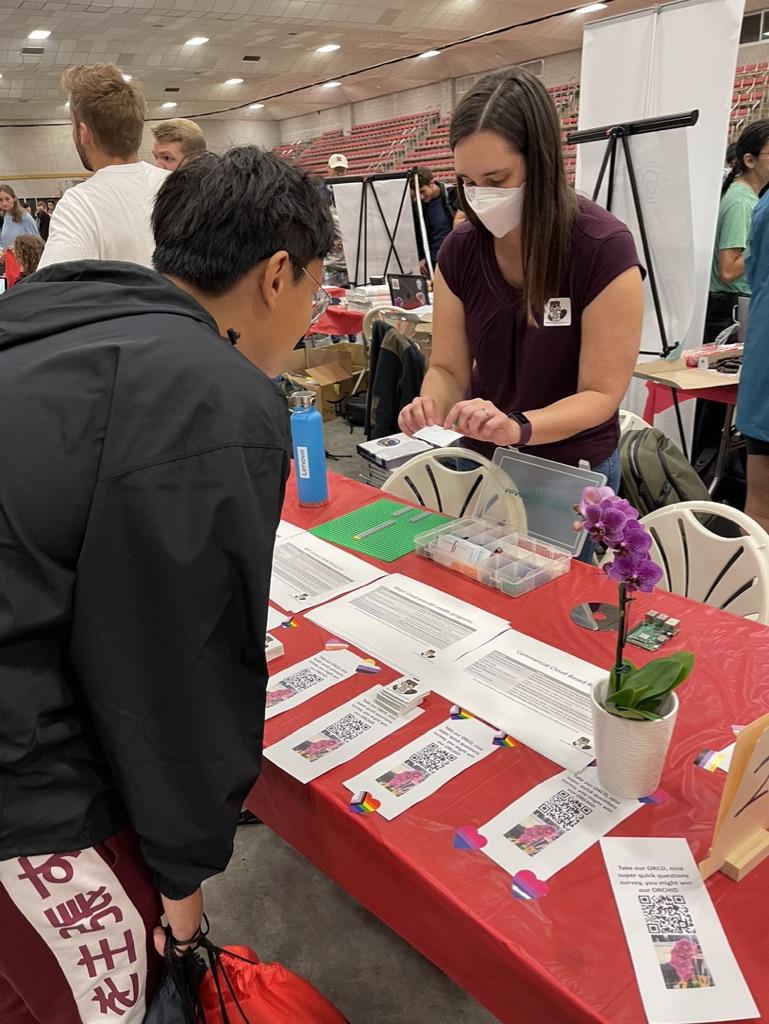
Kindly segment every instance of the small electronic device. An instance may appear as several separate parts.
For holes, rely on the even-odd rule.
[[[649,611],[646,615],[644,621],[636,626],[628,633],[627,642],[647,651],[656,651],[679,632],[680,626],[680,621],[657,611]]]
[[[429,305],[429,298],[426,278],[418,275],[388,274],[387,279],[393,306],[408,310],[415,309]]]

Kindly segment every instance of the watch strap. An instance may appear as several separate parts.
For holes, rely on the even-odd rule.
[[[524,446],[528,444],[531,438],[533,430],[532,424],[526,416],[521,412],[516,412],[510,413],[510,418],[516,421],[520,428],[520,436],[518,444]]]

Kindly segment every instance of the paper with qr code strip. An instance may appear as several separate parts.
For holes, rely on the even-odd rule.
[[[345,787],[353,793],[367,791],[380,802],[378,813],[389,821],[433,793],[464,770],[500,748],[493,743],[495,731],[477,719],[448,720],[344,783]],[[500,756],[511,753],[505,749]]]
[[[581,773],[563,772],[533,788],[478,830],[488,841],[482,851],[512,875],[521,870],[531,870],[542,880],[549,878],[579,856],[609,831],[631,814],[646,806],[635,800],[626,800],[613,796],[599,786],[596,768],[585,768]]]
[[[291,735],[264,750],[264,756],[303,783],[307,783],[346,762],[400,728],[422,713],[418,708],[403,716],[380,706],[375,699],[383,687],[376,686],[302,727]]]
[[[265,717],[269,719],[313,697],[329,687],[350,677],[357,669],[361,659],[347,650],[332,652],[322,652],[271,675],[267,688]]]
[[[601,839],[602,850],[649,1024],[711,1024],[715,1022],[759,1019],[759,1012],[743,977],[685,838],[618,838]]]

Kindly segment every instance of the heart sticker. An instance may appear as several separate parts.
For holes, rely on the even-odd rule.
[[[381,805],[380,801],[366,791],[362,791],[353,795],[348,808],[350,812],[361,814],[366,814],[375,812]]]
[[[486,837],[482,836],[474,826],[462,826],[455,831],[453,839],[453,844],[454,848],[464,850],[479,850],[486,846],[488,841]]]
[[[523,900],[536,900],[543,897],[549,893],[549,887],[547,883],[538,879],[534,872],[527,870],[523,870],[518,872],[513,876],[511,889],[513,898]]]
[[[329,651],[339,651],[348,649],[349,645],[345,642],[337,638],[331,638],[325,642],[325,649]]]
[[[298,628],[298,622],[293,617],[281,623],[282,628]]]
[[[368,658],[363,660],[362,663],[358,665],[356,671],[360,673],[369,674],[375,674],[381,672],[380,668],[373,659]]]
[[[470,719],[474,717],[471,713],[462,708],[457,705],[453,705],[450,710],[450,718],[454,720],[463,720]]]
[[[499,731],[495,733],[492,741],[494,745],[502,747],[511,748],[516,746],[515,740],[503,731]]]
[[[667,798],[667,794],[662,788],[658,788],[657,790],[645,797],[639,798],[639,802],[647,804],[661,804],[666,802]]]

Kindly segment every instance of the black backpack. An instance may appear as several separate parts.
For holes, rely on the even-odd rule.
[[[711,497],[704,483],[676,445],[661,430],[654,428],[645,428],[624,432],[620,438],[619,449],[621,468],[621,494],[638,510],[641,518],[655,510],[674,503],[697,500],[710,501]]]

